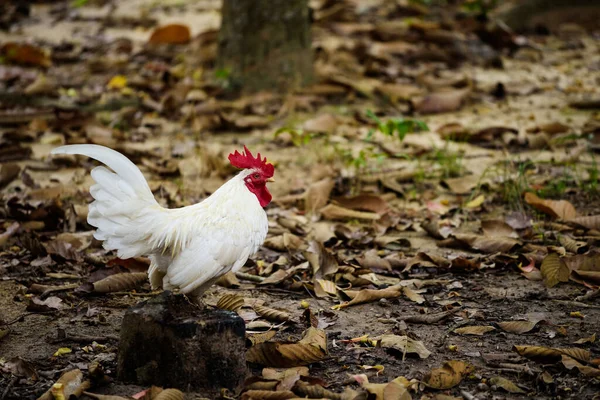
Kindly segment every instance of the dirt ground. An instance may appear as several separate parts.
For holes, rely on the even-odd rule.
[[[236,309],[246,323],[249,349],[259,348],[264,332],[276,332],[267,342],[297,343],[311,326],[326,333],[327,349],[318,360],[303,360],[308,369],[287,388],[258,393],[222,393],[222,398],[299,398],[299,381],[330,390],[309,397],[339,399],[598,399],[600,311],[598,303],[600,210],[596,154],[598,150],[600,59],[598,34],[573,24],[548,27],[550,32],[516,35],[486,24],[482,35],[479,17],[460,7],[426,7],[406,2],[368,1],[312,2],[316,84],[288,95],[262,93],[242,96],[229,92],[227,77],[215,70],[216,32],[220,23],[219,1],[126,1],[109,5],[91,1],[34,4],[28,17],[11,8],[0,21],[12,28],[1,31],[0,108],[0,400],[39,398],[64,372],[79,369],[93,384],[89,392],[127,397],[149,388],[116,381],[117,354],[122,317],[128,308],[154,295],[145,279],[100,293],[93,285],[107,278],[145,272],[147,259],[120,260],[92,237],[93,229],[86,221],[92,162],[85,158],[52,158],[49,151],[60,144],[95,143],[118,149],[139,165],[157,199],[163,206],[182,207],[204,199],[236,172],[226,161],[229,153],[245,144],[276,164],[273,202],[266,208],[271,227],[265,244],[237,276],[230,275],[209,290],[203,300],[214,307],[224,295],[239,295],[245,305]],[[190,27],[188,44],[149,43],[153,28],[174,23]],[[417,341],[428,350],[426,355],[383,345],[385,335]],[[257,312],[262,305],[290,315],[284,324]],[[445,385],[433,381],[448,361],[457,362],[465,371],[446,370]],[[250,363],[248,375],[267,380],[268,365]],[[403,396],[382,392],[392,381],[401,383]],[[371,291],[367,299],[354,305],[360,289]],[[90,371],[91,365],[102,366],[101,381]],[[34,47],[25,49],[7,46],[27,42]],[[204,398],[204,393],[186,393],[187,398]],[[307,309],[316,318],[306,321]],[[416,120],[428,129],[414,128]]]

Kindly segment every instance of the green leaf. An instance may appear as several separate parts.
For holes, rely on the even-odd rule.
[[[397,124],[398,136],[399,140],[402,141],[403,141],[406,135],[409,131],[410,130],[412,130],[407,121],[403,123],[398,125]]]
[[[424,121],[416,120],[415,121],[419,130],[424,131],[428,131],[430,130],[428,126]]]
[[[377,123],[379,125],[383,124],[382,123],[382,122],[371,110],[367,110],[366,113],[367,117],[371,119]]]

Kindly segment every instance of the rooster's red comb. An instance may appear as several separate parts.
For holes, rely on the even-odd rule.
[[[271,163],[267,163],[266,157],[262,160],[259,152],[255,158],[245,145],[244,147],[244,154],[239,153],[237,150],[229,155],[228,158],[231,164],[235,167],[243,169],[252,168],[260,169],[264,175],[268,178],[272,177],[274,174],[274,167]]]

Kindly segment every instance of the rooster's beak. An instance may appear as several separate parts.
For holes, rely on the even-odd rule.
[[[265,181],[268,182],[275,182],[275,179],[271,177],[272,178],[269,178]]]

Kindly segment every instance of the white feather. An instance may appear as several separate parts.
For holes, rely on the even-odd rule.
[[[151,284],[155,288],[161,283],[165,289],[177,288],[198,297],[224,273],[241,268],[249,257],[256,252],[266,237],[268,226],[267,218],[255,195],[248,190],[243,179],[254,171],[244,170],[227,182],[201,203],[177,209],[165,209],[157,203],[142,173],[133,163],[120,153],[102,146],[94,145],[73,145],[56,148],[51,154],[82,154],[100,161],[112,169],[114,173],[101,166],[94,169],[91,174],[96,183],[89,189],[95,201],[89,205],[88,223],[98,228],[94,236],[103,242],[105,249],[116,250],[121,259],[144,255],[150,256],[152,262],[149,271]]]

